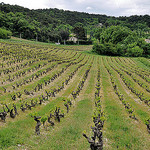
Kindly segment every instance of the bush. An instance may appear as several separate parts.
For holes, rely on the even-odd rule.
[[[105,48],[105,53],[106,55],[110,55],[114,56],[117,55],[117,49],[116,49],[114,44],[112,43],[106,43],[104,44]]]
[[[117,55],[117,50],[114,46],[114,44],[110,43],[101,44],[99,41],[95,41],[93,46],[93,50],[92,51],[97,53],[97,54],[112,55],[114,56]]]
[[[150,55],[150,43],[146,43],[142,45],[142,47],[144,51],[145,52],[143,52],[145,56]]]
[[[94,43],[92,51],[97,53],[98,54],[105,54],[105,52],[106,48],[105,48],[104,44],[100,44],[100,42],[98,41],[94,41]]]
[[[77,44],[72,41],[66,41],[66,45],[74,45]],[[65,44],[63,42],[60,44]]]
[[[2,39],[6,39],[10,38],[11,34],[12,35],[11,31],[10,31],[0,28],[0,38]]]
[[[133,43],[128,45],[126,56],[137,57],[142,56],[143,52],[143,48],[142,50],[139,46],[138,47],[136,42],[135,42]]]
[[[143,52],[143,50],[138,46],[136,46],[132,48],[129,48],[127,52],[127,56],[137,57],[142,56]]]
[[[119,44],[119,42],[116,46],[117,55],[122,56],[123,56],[126,51],[127,47],[127,46],[124,45],[126,44]]]
[[[79,40],[79,45],[92,45],[92,41]],[[73,41],[66,41],[66,45],[77,45],[78,44],[78,40],[77,43],[74,43]],[[61,40],[61,44],[64,44],[63,40],[62,42]]]
[[[119,56],[131,56],[136,57],[148,54],[149,56],[150,52],[150,48],[143,39],[138,37],[136,33],[130,30],[129,28],[120,26],[110,26],[112,27],[104,28],[99,35],[98,32],[96,35],[98,35],[101,37],[95,37],[97,40],[94,42],[93,51],[97,53],[98,54],[110,55],[114,56],[118,55]]]
[[[82,45],[92,45],[92,41],[80,40],[79,39],[79,44]]]

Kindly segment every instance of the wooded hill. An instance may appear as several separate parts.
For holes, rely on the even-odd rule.
[[[105,15],[102,15],[90,14],[82,12],[70,11],[60,10],[56,8],[55,9],[49,8],[51,9],[43,9],[31,10],[27,8],[22,7],[17,5],[12,5],[1,3],[0,6],[0,10],[6,13],[13,12],[13,13],[20,12],[24,15],[26,16],[26,18],[30,20],[31,18],[36,20],[40,22],[44,25],[47,25],[53,23],[58,25],[59,24],[70,24],[72,27],[75,23],[79,22],[83,23],[85,26],[89,21],[89,23],[95,21],[93,22],[97,21],[103,23],[105,23],[108,18],[111,18]]]
[[[103,23],[103,26],[119,25],[126,26],[132,30],[141,30],[145,29],[149,30],[150,24],[150,16],[148,15],[141,16],[119,17],[113,17],[104,15],[94,14],[90,14],[82,12],[70,11],[61,10],[54,8],[56,9],[41,9],[33,10],[16,5],[12,5],[1,3],[0,4],[0,27],[9,30],[13,33],[14,36],[18,36],[19,38],[20,34],[23,38],[30,39],[37,39],[37,40],[45,42],[62,40],[60,33],[62,31],[68,32],[69,34],[73,33],[73,29],[76,25],[78,23],[82,23],[82,26],[87,34],[90,35],[90,39],[92,37],[94,32],[94,28],[98,27],[99,23]],[[80,38],[81,40],[85,38]]]

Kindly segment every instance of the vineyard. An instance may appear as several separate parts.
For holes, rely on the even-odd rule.
[[[64,150],[69,150],[106,149],[122,149],[149,150],[150,146],[150,60],[145,58],[137,58],[117,57],[101,56],[89,53],[91,46],[66,46],[44,45],[8,42],[1,42],[0,45],[0,149],[19,149]]]

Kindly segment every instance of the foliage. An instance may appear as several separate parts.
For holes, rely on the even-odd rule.
[[[77,23],[74,25],[73,32],[75,33],[77,38],[81,40],[85,40],[86,38],[86,33],[84,27],[82,23]]]
[[[64,30],[61,30],[60,33],[61,39],[64,40],[64,46],[66,44],[65,41],[66,40],[68,40],[69,36],[69,32]]]
[[[144,121],[146,125],[149,125],[149,122],[150,118],[146,118],[148,119],[144,119],[146,120]]]
[[[10,31],[0,28],[0,38],[5,39],[11,38],[9,37],[12,35],[11,31]]]
[[[91,30],[92,27],[100,22],[99,21],[100,19],[102,23],[103,22],[105,21],[107,17],[106,15],[91,15],[87,13],[83,13],[67,11],[55,9],[45,9],[31,10],[27,8],[21,7],[17,5],[12,5],[1,3],[0,4],[0,27],[4,27],[12,31],[13,35],[13,36],[20,37],[27,39],[32,39],[44,42],[56,42],[59,40],[64,40],[68,39],[68,33],[71,34],[72,32],[73,26],[78,22],[83,24],[83,26],[86,26],[86,29]],[[85,37],[85,29],[81,28],[82,32],[81,30],[79,37],[80,39],[84,39]],[[64,38],[64,34],[65,32],[65,36]]]
[[[44,125],[47,120],[47,116],[43,116],[41,119],[41,122],[43,123],[43,127]]]
[[[141,55],[148,52],[147,47],[147,45],[144,39],[138,37],[136,33],[137,32],[132,32],[129,28],[121,26],[110,26],[112,27],[104,28],[103,29],[96,31],[99,32],[95,34],[95,39],[96,37],[95,43],[94,41],[93,51],[99,53],[97,54],[111,55],[128,56],[132,56],[134,57],[143,56]],[[98,36],[99,34],[99,38]]]
[[[92,14],[78,12],[61,10],[57,9],[44,9],[32,10],[16,5],[12,5],[0,3],[0,27],[4,28],[11,31],[14,36],[27,39],[44,42],[54,42],[61,41],[68,39],[68,32],[70,35],[73,31],[80,40],[86,40],[87,34],[90,41],[94,37],[100,40],[100,35],[103,30],[101,27],[102,25],[103,28],[113,26],[119,26],[126,27],[137,34],[138,37],[143,38],[150,38],[150,15],[139,16],[135,15],[136,16],[124,17],[112,17],[104,15]],[[147,55],[147,49],[147,45],[141,48],[144,50],[143,54]],[[122,41],[122,36],[118,33],[118,35],[113,40],[114,43],[118,37]],[[119,49],[121,45],[117,45],[117,47],[122,54],[122,50]],[[126,31],[120,30],[126,35]],[[142,46],[136,45],[138,46],[140,47]],[[107,46],[110,47],[110,45]],[[127,49],[127,47],[124,48]]]
[[[149,82],[145,79],[149,77],[149,69],[148,65],[149,59],[130,58],[120,57],[98,57],[94,55],[82,53],[81,50],[86,50],[91,48],[88,46],[67,46],[45,45],[21,43],[19,41],[14,43],[10,40],[5,41],[1,39],[1,47],[0,51],[1,59],[0,63],[1,67],[0,73],[2,86],[0,89],[0,98],[3,105],[0,105],[0,115],[1,117],[3,112],[14,108],[13,104],[16,105],[19,115],[12,119],[7,112],[6,122],[0,119],[1,124],[0,135],[0,149],[24,149],[28,146],[34,149],[45,149],[45,147],[52,149],[75,149],[88,149],[88,145],[84,138],[81,137],[82,130],[86,130],[90,140],[92,140],[94,136],[99,135],[100,139],[104,141],[104,150],[106,141],[102,138],[103,134],[108,138],[111,136],[108,149],[142,149],[144,144],[144,149],[148,149],[150,145],[148,134],[146,130],[148,123],[144,124],[144,120],[149,119],[149,111],[145,104],[150,105],[149,92],[145,90],[149,87]],[[40,126],[40,122],[34,123],[35,115],[38,120],[40,115],[43,123],[46,121],[45,126],[41,128],[41,136],[34,135],[34,128]],[[74,90],[77,96],[76,100],[70,100],[72,90]],[[64,116],[64,118],[59,126],[54,119]],[[16,101],[11,101],[11,95],[15,94],[17,96]],[[66,114],[66,106],[69,107],[69,114]],[[105,120],[107,120],[105,127],[101,130]],[[91,125],[94,132],[93,135],[89,128]],[[133,42],[129,47],[133,47],[137,44]],[[137,116],[138,120],[137,121],[131,120]],[[19,98],[17,92],[22,94],[21,98]],[[94,125],[91,118],[93,113],[95,109],[93,117]],[[130,91],[134,94],[132,97],[129,95]],[[137,122],[141,122],[141,126],[137,126]],[[136,95],[138,98],[138,104],[135,100]],[[30,93],[27,96],[24,89]],[[39,141],[43,141],[38,144],[33,144]],[[20,108],[26,108],[25,112]],[[112,47],[110,43],[107,47]],[[2,88],[6,87],[6,92]],[[8,108],[7,108],[4,104],[8,104]],[[62,141],[60,145],[58,141]],[[42,99],[43,103],[40,104]],[[55,127],[51,127],[55,124]],[[122,99],[122,104],[120,103]],[[71,106],[71,101],[73,105]],[[126,113],[127,110],[129,114]]]
[[[132,46],[128,48],[127,51],[127,55],[130,56],[136,57],[141,56],[142,56],[143,50],[138,46],[133,46],[132,48]]]

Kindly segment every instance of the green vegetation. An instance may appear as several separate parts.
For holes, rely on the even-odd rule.
[[[96,34],[99,34],[99,30],[101,30],[101,27],[105,28],[113,26],[119,26],[128,28],[136,34],[138,38],[142,38],[146,39],[150,38],[150,16],[148,15],[141,16],[119,17],[112,17],[104,15],[92,14],[78,12],[61,10],[57,9],[44,9],[32,10],[22,7],[16,5],[12,5],[0,3],[0,27],[4,28],[12,32],[13,36],[21,38],[28,39],[35,41],[48,42],[58,42],[58,40],[63,44],[74,44],[72,40],[71,42],[66,41],[70,37],[77,37],[80,44],[90,44]],[[133,45],[131,45],[129,55],[132,55],[135,50]],[[141,55],[141,48],[136,47],[139,51],[137,55]],[[108,44],[107,44],[108,49],[113,46]],[[117,49],[120,49],[120,45],[118,45]],[[146,50],[149,51],[149,45]],[[147,52],[143,54],[147,56]],[[98,40],[100,37],[98,35]],[[87,42],[85,42],[86,40],[87,38]]]
[[[0,39],[6,39],[10,38],[10,37],[12,34],[10,31],[0,28]]]
[[[119,149],[149,150],[150,144],[150,60],[150,44],[146,43],[145,39],[150,37],[150,16],[110,17],[103,15],[98,15],[53,9],[48,9],[30,10],[26,8],[0,3],[0,103],[0,149],[10,150],[19,149],[33,149],[70,150],[75,149],[79,150],[98,149],[114,150]],[[73,41],[67,41],[71,37],[77,40],[76,46]],[[51,44],[54,42],[59,42],[64,45]],[[13,37],[9,39],[12,34]]]
[[[98,31],[97,31],[95,35],[96,39],[94,43],[93,50],[93,52],[95,52],[99,54],[109,55],[116,56],[127,56],[138,57],[144,55],[150,55],[150,44],[146,43],[143,38],[139,38],[139,37],[136,32],[131,31],[129,28],[121,26],[113,26],[106,28],[102,28]]]
[[[150,113],[149,109],[150,105],[150,98],[149,80],[150,69],[148,64],[149,59],[141,57],[137,58],[118,57],[100,56],[95,54],[89,53],[91,46],[59,46],[47,44],[34,43],[22,40],[14,42],[6,39],[0,41],[0,86],[0,149],[77,149],[85,150],[90,147],[103,147],[103,149],[143,149],[148,150],[150,146],[150,140],[149,136],[150,128],[149,119]]]

